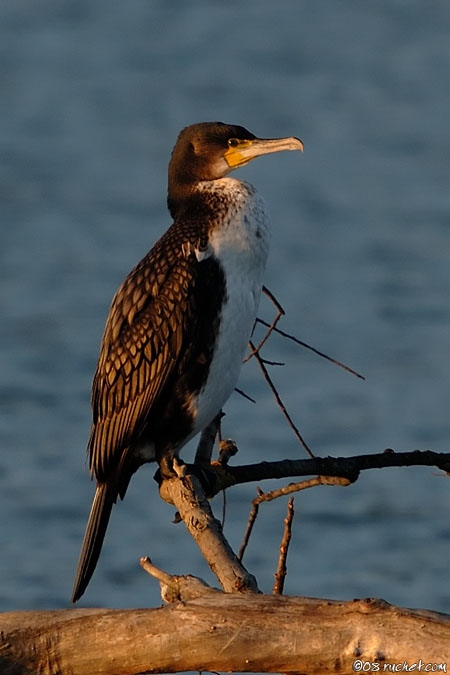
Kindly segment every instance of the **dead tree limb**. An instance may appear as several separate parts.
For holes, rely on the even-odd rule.
[[[238,592],[259,593],[255,577],[246,570],[241,561],[257,512],[257,503],[313,485],[348,485],[357,479],[361,470],[389,466],[434,465],[448,472],[450,468],[450,454],[436,453],[430,451],[406,453],[388,451],[377,455],[364,455],[348,458],[317,458],[306,460],[287,460],[234,467],[227,464],[197,465],[180,464],[178,460],[174,461],[174,467],[178,473],[178,477],[160,482],[160,495],[166,501],[176,506],[179,515],[197,544],[223,589],[228,592]],[[236,556],[223,534],[221,524],[213,515],[208,498],[234,484],[263,479],[303,475],[317,474],[316,478],[263,495],[259,495],[253,502],[254,509],[239,556]]]
[[[225,592],[242,592],[259,593],[255,577],[248,572],[237,558],[223,534],[221,524],[214,516],[201,484],[196,476],[186,473],[186,465],[180,464],[174,459],[174,468],[178,473],[178,477],[163,481],[160,486],[160,495],[165,501],[175,505],[189,532],[196,542],[209,565]]]
[[[435,466],[450,475],[450,453],[442,453],[426,450],[416,450],[409,452],[398,452],[388,449],[381,453],[359,455],[351,457],[315,457],[311,459],[291,460],[284,460],[235,466],[230,465],[224,466],[211,465],[206,473],[203,470],[202,483],[209,498],[221,491],[234,485],[257,481],[313,475],[332,477],[336,476],[347,480],[351,483],[357,480],[361,471],[378,468],[416,466]],[[327,480],[318,480],[318,484],[334,484],[343,485],[347,482]],[[186,470],[195,474],[198,469],[194,465],[186,464]]]
[[[302,673],[306,675],[352,672],[352,664],[357,660],[367,663],[390,664],[416,663],[433,664],[450,663],[450,616],[428,611],[402,609],[374,599],[345,602],[273,595],[250,595],[228,594],[208,589],[205,594],[185,602],[178,601],[168,606],[156,609],[115,610],[95,609],[75,609],[55,611],[13,612],[0,615],[0,672],[4,675],[57,675],[133,675],[146,672],[165,673],[184,671],[218,671]]]

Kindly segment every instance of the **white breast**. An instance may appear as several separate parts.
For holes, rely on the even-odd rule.
[[[232,178],[225,178],[214,182],[214,191],[222,190],[225,202],[229,203],[228,211],[218,227],[210,235],[209,245],[206,255],[214,255],[220,263],[225,273],[226,285],[226,294],[220,317],[220,328],[215,351],[206,383],[193,405],[192,411],[195,415],[193,435],[203,429],[219,412],[235,388],[244,356],[258,310],[265,267],[270,243],[269,220],[264,201],[252,186]]]

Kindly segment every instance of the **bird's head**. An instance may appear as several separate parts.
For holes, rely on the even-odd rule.
[[[198,182],[218,179],[222,178],[232,171],[246,164],[255,158],[262,155],[287,150],[298,150],[303,151],[303,143],[296,137],[269,139],[258,138],[242,126],[225,124],[220,122],[206,122],[192,125],[183,129],[180,133],[173,151],[169,167],[168,184],[169,204],[182,194],[190,191]]]

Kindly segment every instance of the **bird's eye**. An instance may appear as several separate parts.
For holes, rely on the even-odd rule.
[[[238,146],[239,144],[239,140],[235,138],[230,138],[228,141],[228,146],[234,148]]]

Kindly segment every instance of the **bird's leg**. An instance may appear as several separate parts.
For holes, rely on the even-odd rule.
[[[224,414],[221,410],[207,427],[203,430],[197,447],[194,463],[186,465],[174,452],[166,448],[163,452],[157,453],[159,468],[153,477],[161,488],[162,481],[183,477],[188,472],[196,476],[200,482],[206,495],[210,497],[217,493],[218,467],[225,467],[230,457],[237,453],[237,445],[230,439],[225,440],[221,438],[220,429],[221,420]],[[217,435],[219,438],[219,454],[218,461],[211,462],[212,453]],[[183,472],[183,476],[179,475],[181,469]]]
[[[159,482],[165,479],[172,479],[178,476],[178,472],[174,466],[175,460],[177,460],[177,467],[182,461],[178,459],[173,451],[166,448],[164,452],[161,453],[157,459],[159,466],[159,470],[157,471],[157,475],[159,474],[160,479]]]
[[[223,440],[221,437],[221,421],[225,414],[221,411],[203,431],[198,445],[195,457],[194,464],[190,467],[190,471],[198,477],[207,496],[216,494],[217,477],[216,468],[219,465],[224,467],[227,463],[229,458],[237,452],[237,448],[233,441],[229,440]],[[212,453],[216,438],[217,436],[219,440],[219,456],[217,462],[211,462]]]
[[[211,422],[202,432],[197,448],[194,463],[197,464],[210,464],[213,449],[216,437],[219,432],[221,419],[222,419],[223,414],[221,410],[216,417]]]

